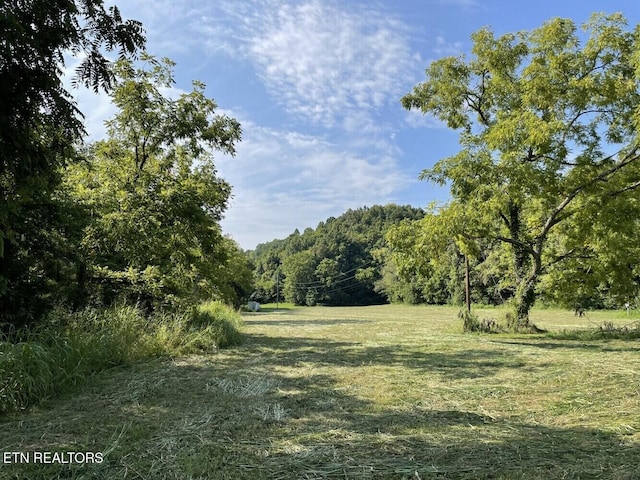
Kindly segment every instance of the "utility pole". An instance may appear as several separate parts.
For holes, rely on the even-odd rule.
[[[469,261],[467,253],[464,257],[465,267],[465,298],[466,308],[469,313],[471,310],[470,286]]]
[[[277,293],[276,296],[276,310],[279,310],[279,266],[278,269],[276,271],[276,289]]]

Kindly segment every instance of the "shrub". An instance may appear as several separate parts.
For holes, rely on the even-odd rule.
[[[495,319],[479,319],[477,315],[467,310],[461,310],[458,315],[459,319],[463,320],[463,331],[466,332],[492,333],[496,333],[501,330]]]

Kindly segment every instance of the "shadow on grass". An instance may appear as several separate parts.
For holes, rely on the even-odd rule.
[[[588,340],[582,339],[577,341],[569,335],[566,339],[555,335],[551,338],[558,341],[547,341],[543,336],[540,341],[492,339],[492,343],[521,346],[532,347],[551,350],[560,350],[564,349],[573,350],[580,350],[596,352],[600,351],[603,352],[640,352],[640,345],[632,340],[606,339],[594,339]]]
[[[245,464],[245,471],[228,464],[230,476],[248,478],[282,478],[477,479],[615,478],[628,480],[640,478],[640,467],[636,460],[640,452],[640,444],[624,442],[624,436],[591,428],[556,428],[462,410],[430,408],[427,404],[382,407],[338,384],[336,377],[323,374],[279,374],[277,366],[294,364],[301,357],[316,367],[325,363],[353,366],[367,362],[384,365],[395,364],[405,367],[429,369],[460,378],[489,374],[485,369],[520,368],[510,355],[497,354],[486,361],[487,351],[470,351],[459,354],[421,354],[425,358],[417,360],[409,348],[365,347],[354,343],[325,341],[314,339],[266,339],[262,337],[253,339],[271,347],[259,353],[267,359],[256,368],[247,369],[241,352],[227,364],[231,372],[244,370],[258,376],[269,376],[279,386],[269,394],[269,401],[279,403],[287,413],[284,419],[261,422],[268,429],[261,445],[268,445],[269,453],[256,464]],[[254,449],[243,444],[249,437],[244,435],[232,442],[248,454]]]
[[[273,306],[261,306],[259,312],[243,312],[244,315],[260,316],[258,315],[262,314],[283,314],[292,313],[299,308],[298,307],[280,306],[279,307]]]
[[[479,378],[495,376],[503,369],[517,369],[528,368],[527,364],[514,353],[487,349],[471,349],[452,351],[432,351],[400,345],[388,346],[368,346],[352,342],[340,342],[311,338],[298,337],[280,338],[256,334],[247,337],[247,349],[267,349],[272,358],[268,361],[273,365],[294,366],[302,364],[333,365],[342,367],[377,366],[399,366],[405,368],[417,369],[451,379]]]
[[[333,319],[311,320],[258,320],[254,317],[245,319],[245,322],[250,325],[261,325],[284,326],[294,326],[298,327],[313,326],[327,326],[355,324],[362,324],[373,323],[369,320],[345,319]]]
[[[156,362],[101,373],[85,392],[64,398],[31,412],[0,419],[0,450],[37,450],[107,451],[103,465],[0,465],[0,478],[130,478],[137,479],[186,478],[247,479],[492,479],[607,478],[625,480],[640,478],[640,446],[616,434],[591,428],[557,428],[457,409],[432,408],[427,404],[382,406],[353,392],[334,376],[301,367],[326,364],[353,367],[365,364],[398,366],[420,369],[459,379],[489,376],[498,368],[522,368],[522,363],[512,354],[474,350],[462,352],[420,352],[408,347],[366,347],[356,343],[302,338],[286,339],[253,335],[245,346],[218,357]]]

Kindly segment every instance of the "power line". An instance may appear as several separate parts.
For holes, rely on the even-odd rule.
[[[327,282],[337,283],[341,283],[350,279],[355,278],[356,275],[333,282],[333,281],[342,277],[347,274],[363,268],[372,264],[376,261],[371,260],[361,265],[341,273],[335,276],[331,277],[321,280],[311,282],[307,282],[288,284],[293,286],[302,288],[311,287],[326,286]]]

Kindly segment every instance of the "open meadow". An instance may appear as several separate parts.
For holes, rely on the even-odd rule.
[[[607,320],[618,326],[638,320],[621,312],[596,312],[580,318],[561,310],[534,310],[531,320],[549,334],[463,334],[455,307],[387,306],[364,307],[265,308],[261,313],[244,313],[244,345],[215,353],[149,361],[99,372],[85,385],[24,412],[0,416],[0,478],[41,479],[61,478],[136,479],[369,479],[640,479],[640,339],[594,339],[563,332],[596,327]],[[101,452],[104,462],[84,465],[15,463],[7,452],[65,452]],[[499,310],[477,310],[481,319],[500,315]]]

